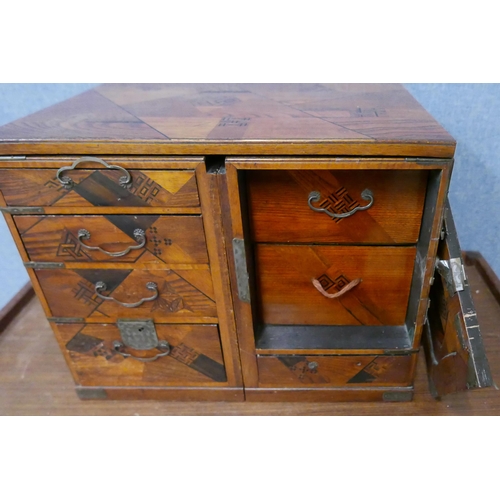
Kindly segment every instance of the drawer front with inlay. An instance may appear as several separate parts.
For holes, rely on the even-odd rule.
[[[119,318],[150,318],[162,322],[180,322],[217,323],[217,314],[210,270],[206,269],[114,269],[106,268],[92,269],[82,268],[52,270],[40,269],[35,271],[38,280],[53,317],[76,318],[91,322],[114,321]]]
[[[263,242],[320,243],[415,244],[418,240],[425,196],[427,179],[427,171],[362,170],[269,170],[265,171],[246,171],[246,179],[248,192],[251,235],[253,242]]]
[[[144,264],[209,264],[203,226],[200,216],[120,215],[109,214],[100,216],[14,216],[14,220],[30,260],[38,262],[118,262]]]
[[[321,386],[344,386],[353,388],[363,386],[407,386],[412,384],[412,371],[417,355],[381,356],[297,356],[257,356],[259,379],[259,387],[288,387]]]
[[[115,324],[75,324],[55,324],[55,333],[61,348],[64,352],[77,383],[86,386],[103,386],[116,387],[138,386],[149,387],[172,386],[214,386],[227,385],[227,381],[217,325],[195,325],[155,324],[157,347],[146,349],[136,349],[125,345],[119,327]]]
[[[7,206],[24,207],[51,207],[52,209],[74,207],[90,208],[96,207],[174,208],[195,208],[200,206],[194,170],[147,170],[148,163],[144,162],[144,170],[129,168],[129,164],[137,168],[132,162],[120,161],[119,165],[123,170],[103,168],[98,162],[96,168],[92,168],[96,162],[85,162],[73,170],[61,172],[57,169],[46,168],[0,169],[0,187]],[[65,162],[57,162],[59,166]]]
[[[273,245],[257,244],[255,250],[257,298],[260,309],[260,319],[263,324],[300,325],[403,325],[405,320],[416,251],[414,247],[387,247],[307,245]]]

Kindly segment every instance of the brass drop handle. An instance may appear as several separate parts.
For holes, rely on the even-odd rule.
[[[168,341],[159,341],[156,347],[161,352],[153,357],[138,357],[131,354],[123,351],[125,347],[124,343],[120,341],[116,340],[113,343],[113,349],[119,354],[125,358],[131,358],[143,362],[151,362],[156,360],[162,357],[169,355],[171,350]]]
[[[134,237],[139,244],[134,246],[130,246],[124,250],[119,252],[110,252],[103,249],[97,246],[90,246],[83,243],[83,240],[87,240],[90,239],[90,232],[86,229],[80,229],[78,232],[78,239],[82,247],[89,250],[97,250],[111,257],[121,257],[127,255],[130,251],[140,249],[144,247],[146,243],[146,238],[144,230],[140,229],[135,229],[133,233]]]
[[[104,300],[113,301],[118,304],[125,307],[129,308],[133,308],[141,306],[145,302],[153,301],[157,299],[159,295],[157,288],[157,284],[153,282],[148,282],[146,285],[146,289],[154,291],[154,295],[150,297],[140,299],[138,302],[132,303],[125,303],[119,301],[113,297],[109,296],[105,296],[100,293],[107,289],[107,286],[104,282],[100,281],[95,284],[95,292],[98,297]]]
[[[328,293],[317,279],[312,279],[312,283],[317,290],[324,296],[331,299],[338,298],[340,297],[355,287],[363,281],[359,278],[352,281],[345,286],[339,291],[337,293],[333,294]]]
[[[69,176],[63,175],[62,176],[63,172],[75,169],[77,165],[83,162],[91,162],[98,163],[109,169],[122,171],[125,175],[119,178],[119,182],[120,186],[124,188],[128,188],[132,183],[132,179],[130,174],[127,170],[122,167],[115,165],[110,165],[105,161],[99,158],[95,157],[81,157],[73,162],[72,166],[66,166],[62,167],[57,171],[56,176],[58,180],[66,189],[70,189],[74,186],[74,182]]]
[[[309,206],[313,211],[321,213],[321,212],[325,213],[333,219],[337,219],[344,218],[351,216],[358,211],[368,210],[374,203],[374,199],[372,191],[366,188],[361,194],[361,198],[369,202],[367,205],[353,208],[352,210],[346,213],[340,213],[336,214],[324,208],[318,208],[312,205],[313,201],[315,203],[319,202],[321,195],[318,191],[314,191],[310,193],[309,192],[308,203]]]

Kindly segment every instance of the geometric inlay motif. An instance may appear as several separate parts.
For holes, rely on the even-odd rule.
[[[374,381],[378,378],[390,368],[392,363],[386,359],[384,360],[380,360],[376,357],[367,365],[363,368],[346,383],[369,383]]]
[[[162,254],[162,250],[159,248],[161,244],[168,246],[172,245],[172,240],[167,238],[160,239],[156,236],[158,231],[156,226],[151,226],[149,229],[150,236],[148,237],[148,241],[154,245],[153,253],[155,256],[159,256]]]
[[[69,231],[65,230],[62,236],[62,240],[58,247],[57,252],[57,257],[65,257],[69,256],[75,259],[83,260],[92,260],[90,256],[86,254],[81,244],[80,240]]]
[[[350,283],[350,280],[342,274],[337,275],[337,278],[331,279],[328,275],[324,274],[317,279],[325,291],[333,287],[338,291],[342,290],[344,287]]]
[[[187,365],[189,365],[195,361],[198,357],[199,353],[190,347],[182,343],[177,346],[172,347],[170,355],[173,358]]]
[[[86,305],[93,305],[97,306],[103,303],[103,299],[99,298],[96,294],[94,285],[89,285],[87,281],[83,280],[78,283],[77,288],[73,289],[74,296],[77,300],[82,301]]]
[[[66,189],[60,182],[55,179],[51,179],[44,184],[44,187],[58,191],[63,191]]]
[[[158,309],[168,311],[174,313],[184,309],[184,303],[183,299],[168,282],[164,282],[164,285],[159,294],[158,298],[154,301],[151,310],[154,311]]]
[[[151,203],[158,194],[162,188],[161,186],[151,179],[143,174],[139,172],[133,175],[133,180],[132,184],[129,189],[130,192],[141,199],[147,203]]]
[[[320,203],[321,208],[325,209],[337,214],[340,214],[349,212],[360,205],[358,201],[354,200],[348,193],[344,187],[340,187],[339,189],[330,195]],[[341,218],[335,218],[334,220],[337,224],[344,219]]]

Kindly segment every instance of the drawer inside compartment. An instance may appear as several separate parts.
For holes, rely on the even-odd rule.
[[[248,207],[251,237],[256,242],[318,243],[415,244],[419,236],[428,176],[427,171],[390,170],[267,170],[245,172],[248,196]]]
[[[68,361],[77,384],[85,386],[121,387],[132,386],[153,387],[158,386],[202,386],[225,385],[227,381],[217,325],[183,324],[154,324],[152,334],[151,329],[153,322],[130,322],[124,327],[119,324],[109,323],[105,324],[57,323],[53,324],[56,337]]]
[[[37,269],[35,273],[51,312],[52,317],[75,318],[90,322],[114,321],[120,318],[150,318],[160,322],[181,322],[216,323],[217,319],[215,300],[210,270],[207,265],[207,269],[112,269],[108,268],[102,269],[77,268],[69,269]]]
[[[404,387],[412,384],[412,373],[416,359],[415,355],[375,356],[363,356],[349,355],[327,356],[302,355],[258,356],[257,360],[259,377],[259,387],[292,387],[315,386],[342,386],[353,388],[364,386],[395,386]]]
[[[265,325],[330,325],[387,326],[404,325],[406,317],[416,251],[415,247],[299,245],[278,245],[256,244],[254,248],[255,270],[255,289],[258,323]]]
[[[181,216],[173,215],[163,216],[155,214],[141,215],[110,215],[34,216],[14,216],[14,220],[30,260],[38,262],[110,262],[188,264],[208,264],[208,257],[202,220],[200,216]]]

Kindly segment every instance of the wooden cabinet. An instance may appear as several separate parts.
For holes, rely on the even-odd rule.
[[[256,85],[105,85],[0,128],[0,205],[82,398],[286,401],[411,400],[418,351],[422,343],[426,348],[431,389],[435,395],[492,384],[446,196],[453,166],[454,140],[398,85],[261,84]]]

